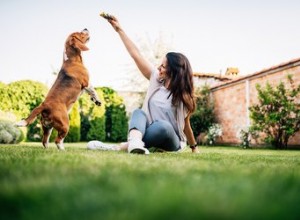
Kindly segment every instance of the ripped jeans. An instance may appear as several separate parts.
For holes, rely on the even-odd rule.
[[[150,124],[147,122],[147,118],[145,112],[140,109],[136,109],[133,113],[129,125],[129,130],[136,129],[142,133],[143,137],[143,142],[145,143],[145,147],[148,148],[153,147],[162,149],[168,151],[177,151],[181,149],[180,144],[180,140],[175,131],[172,125],[168,121],[162,120],[155,121]]]

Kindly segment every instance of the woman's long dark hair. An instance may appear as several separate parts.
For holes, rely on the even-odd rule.
[[[194,86],[193,83],[193,74],[191,66],[189,61],[186,56],[180,53],[172,52],[166,53],[167,65],[167,74],[170,79],[170,84],[168,89],[170,90],[170,94],[172,94],[172,104],[176,106],[182,101],[184,105],[187,109],[189,113],[194,112],[195,108]]]

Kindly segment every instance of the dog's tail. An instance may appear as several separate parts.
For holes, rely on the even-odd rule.
[[[29,125],[34,122],[37,116],[43,111],[44,107],[41,105],[37,107],[36,107],[27,118],[20,121],[15,124],[16,126],[20,127],[24,127]]]

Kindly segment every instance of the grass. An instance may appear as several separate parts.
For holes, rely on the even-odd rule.
[[[143,155],[133,155],[122,152],[90,151],[85,149],[86,143],[65,144],[66,152],[60,152],[53,145],[45,151],[39,143],[23,143],[19,145],[0,145],[0,219],[40,219],[44,220],[51,219],[170,219],[300,219],[300,151],[254,149],[248,150],[230,147],[201,147],[201,154],[191,154],[188,150],[181,153],[154,153],[147,156]]]

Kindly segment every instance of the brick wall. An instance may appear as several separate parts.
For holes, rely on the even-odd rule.
[[[211,88],[215,106],[215,114],[218,122],[222,127],[223,133],[222,137],[218,141],[219,144],[239,144],[240,141],[236,134],[243,128],[247,127],[250,123],[248,107],[257,102],[257,97],[256,84],[260,84],[264,87],[267,81],[272,85],[277,85],[280,81],[287,82],[286,78],[288,74],[292,74],[296,85],[300,85],[300,58],[281,64],[241,78]],[[288,145],[300,145],[300,131],[294,137],[290,139]]]

